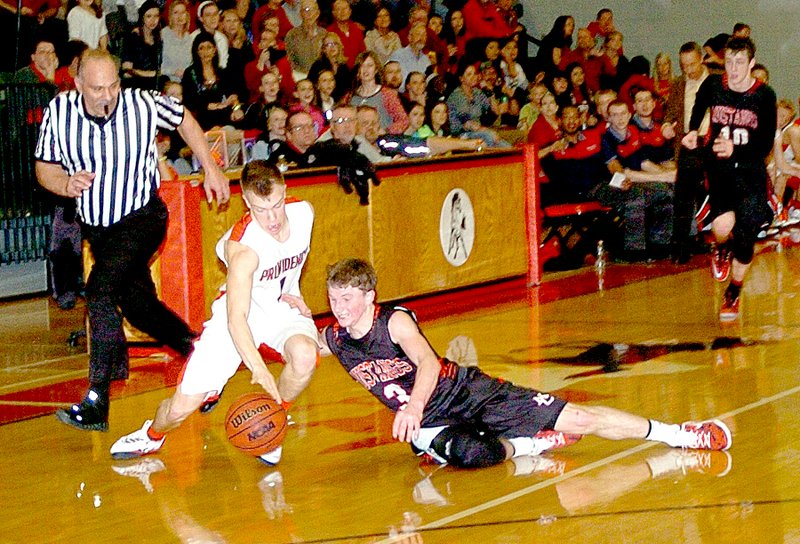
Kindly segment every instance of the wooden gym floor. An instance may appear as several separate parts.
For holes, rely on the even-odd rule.
[[[800,249],[790,247],[799,232],[765,244],[747,279],[740,322],[722,327],[716,318],[722,287],[711,280],[702,256],[683,268],[670,265],[608,266],[601,291],[594,270],[548,275],[543,286],[533,290],[489,291],[466,311],[442,300],[436,312],[420,310],[424,329],[436,350],[507,380],[556,393],[576,402],[601,403],[670,422],[720,417],[733,429],[734,441],[729,454],[680,452],[659,444],[634,441],[611,442],[589,436],[567,449],[482,470],[461,470],[422,465],[406,445],[391,441],[391,414],[347,376],[333,359],[324,359],[311,384],[291,412],[296,424],[289,429],[281,465],[271,469],[234,450],[223,435],[222,420],[230,400],[252,389],[246,372],[239,372],[228,386],[219,408],[207,416],[195,415],[168,438],[162,452],[136,461],[114,462],[107,452],[114,439],[139,427],[169,392],[178,371],[165,355],[136,349],[131,380],[114,390],[109,433],[83,433],[58,423],[51,412],[77,399],[85,386],[86,363],[85,342],[70,348],[65,339],[82,325],[84,307],[62,313],[46,297],[0,303],[0,414],[1,542],[292,543],[296,542],[513,543],[554,542],[663,543],[800,542],[800,497],[796,467],[800,461],[799,360]]]

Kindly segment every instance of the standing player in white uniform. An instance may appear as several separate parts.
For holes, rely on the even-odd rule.
[[[243,361],[252,373],[251,383],[261,385],[265,391],[286,407],[305,389],[319,360],[317,330],[299,289],[300,274],[308,254],[313,221],[313,209],[309,203],[286,197],[286,186],[279,169],[257,159],[247,164],[243,170],[241,182],[243,198],[249,210],[217,243],[217,254],[227,267],[227,282],[221,289],[221,296],[212,304],[212,315],[194,346],[174,395],[160,404],[153,421],[147,420],[140,429],[117,440],[110,450],[114,459],[135,458],[159,450],[165,439],[165,433],[177,427],[208,398],[218,394]],[[257,349],[262,343],[282,354],[285,364],[277,384]],[[281,447],[259,457],[266,464],[276,464],[280,459]]]

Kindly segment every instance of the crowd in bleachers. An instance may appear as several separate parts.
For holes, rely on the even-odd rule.
[[[686,225],[686,202],[676,202],[677,155],[691,102],[684,105],[684,90],[695,92],[704,74],[723,69],[722,53],[728,34],[717,34],[700,45],[687,44],[680,50],[680,78],[669,53],[660,52],[652,62],[627,50],[610,9],[602,9],[581,28],[570,15],[559,16],[545,35],[533,38],[519,22],[521,7],[512,0],[446,0],[431,7],[417,0],[260,0],[204,0],[195,4],[187,0],[108,1],[72,0],[62,12],[62,25],[57,24],[58,1],[37,2],[37,23],[47,41],[26,38],[32,64],[16,73],[19,81],[51,80],[62,89],[71,88],[82,46],[106,48],[119,58],[122,85],[163,91],[181,99],[205,130],[227,125],[257,135],[252,156],[304,164],[303,155],[318,140],[331,140],[374,162],[454,151],[535,143],[541,163],[543,205],[595,200],[612,209],[624,220],[619,253],[634,260],[667,254],[673,239],[673,220],[682,238],[694,235],[695,227]],[[791,101],[784,101],[780,154],[773,169],[777,200],[783,197],[784,187],[797,188],[792,152],[800,152],[800,130]],[[182,173],[187,166],[179,140],[164,146],[168,160]],[[791,198],[787,195],[782,218],[789,219]],[[733,33],[749,33],[747,25],[739,24]],[[758,66],[759,77],[769,78],[765,67]],[[693,214],[696,194],[687,197]]]

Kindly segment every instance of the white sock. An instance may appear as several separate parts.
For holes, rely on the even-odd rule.
[[[646,462],[651,472],[651,475],[654,479],[677,470],[681,468],[675,456],[679,456],[683,453],[679,450],[667,450],[667,453],[661,455],[648,458]]]
[[[680,425],[676,424],[669,424],[654,420],[649,420],[650,426],[650,430],[648,434],[645,438],[650,441],[656,441],[668,444],[673,447],[677,447],[681,445],[679,438],[679,434],[681,429]]]
[[[517,457],[529,455],[539,454],[534,452],[534,439],[531,437],[516,437],[508,439],[514,448],[514,452],[512,457]]]

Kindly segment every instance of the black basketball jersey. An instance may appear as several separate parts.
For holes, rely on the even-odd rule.
[[[690,123],[690,130],[697,130],[703,120],[706,112],[710,113],[710,128],[706,146],[711,157],[723,166],[753,167],[762,170],[772,147],[777,123],[776,119],[777,113],[775,93],[771,88],[757,80],[750,89],[744,92],[735,92],[728,87],[726,75],[715,75],[711,74],[703,83],[698,91]],[[734,151],[730,158],[718,160],[711,149],[714,141],[719,134],[733,141]]]
[[[401,409],[407,404],[416,379],[417,368],[398,344],[392,341],[388,327],[389,320],[396,311],[406,312],[416,321],[415,317],[411,311],[402,307],[385,307],[376,305],[375,314],[372,328],[363,338],[353,339],[346,330],[335,324],[325,330],[326,341],[330,349],[353,379],[369,390],[372,394],[393,411]],[[452,380],[458,372],[458,366],[448,360],[440,361],[442,368],[437,386],[431,400],[439,399],[445,391],[453,388]],[[426,411],[433,405],[430,401]]]

